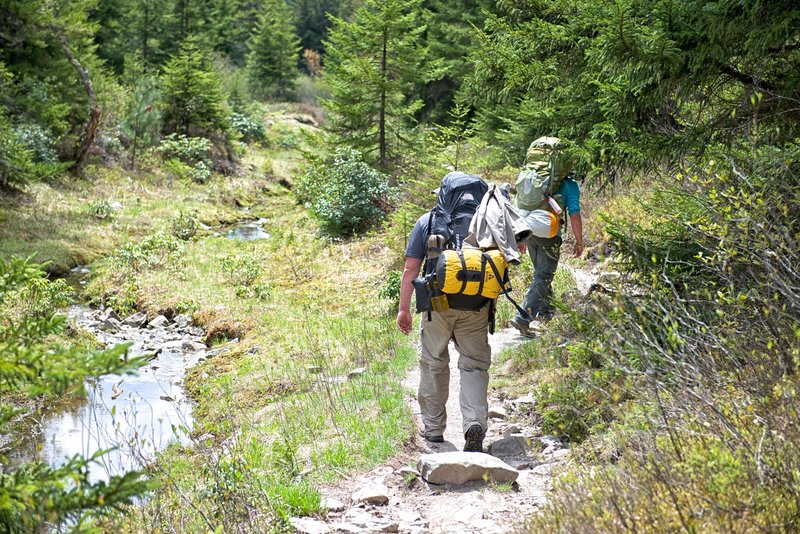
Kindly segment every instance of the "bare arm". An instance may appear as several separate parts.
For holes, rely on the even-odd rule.
[[[422,260],[416,258],[406,257],[404,269],[401,280],[400,293],[399,308],[396,322],[401,332],[405,334],[409,334],[413,323],[413,318],[410,312],[410,303],[413,290],[412,280],[418,276],[422,264]]]
[[[582,221],[581,215],[582,214],[578,213],[570,216],[570,221],[572,229],[573,234],[575,238],[574,256],[579,258],[582,254],[583,250],[583,244]]]

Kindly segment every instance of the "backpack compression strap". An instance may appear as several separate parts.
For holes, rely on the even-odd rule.
[[[484,252],[483,255],[491,268],[494,274],[501,286],[501,291],[515,307],[524,318],[529,314],[521,308],[514,299],[510,296],[509,292],[511,291],[511,287],[506,287],[507,283],[503,277],[501,277],[499,272],[496,266],[490,256]]]

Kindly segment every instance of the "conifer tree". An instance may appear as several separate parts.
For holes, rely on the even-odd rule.
[[[424,115],[429,120],[447,122],[450,118],[449,109],[454,105],[455,97],[472,68],[468,55],[478,44],[478,28],[482,28],[486,17],[495,3],[491,0],[425,0],[427,30],[426,35],[430,56],[442,62],[442,76],[426,84],[424,91],[425,108]]]
[[[210,57],[195,44],[193,39],[188,39],[181,45],[180,52],[165,65],[162,80],[162,99],[164,132],[168,133],[175,132],[190,136],[207,136],[228,131],[227,115],[220,77],[213,69]]]
[[[285,0],[268,0],[265,4],[256,29],[249,46],[250,51],[247,60],[248,78],[252,94],[259,98],[287,98],[293,95],[300,48],[300,42],[295,34],[290,11]]]
[[[323,101],[330,116],[330,130],[341,137],[350,146],[377,154],[378,164],[385,169],[394,158],[393,150],[400,150],[409,144],[405,131],[413,122],[414,115],[422,106],[422,101],[415,96],[418,86],[436,75],[435,71],[427,61],[427,51],[421,38],[426,29],[421,22],[420,0],[366,0],[357,11],[353,23],[334,17],[334,26],[326,43],[327,57],[325,76],[331,88],[331,98]]]

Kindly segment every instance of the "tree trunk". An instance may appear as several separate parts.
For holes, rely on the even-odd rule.
[[[70,48],[65,34],[62,31],[58,36],[62,50],[73,67],[75,68],[87,94],[89,102],[89,118],[84,130],[83,136],[77,149],[74,158],[74,165],[71,171],[75,174],[80,174],[83,170],[85,166],[89,150],[93,143],[100,120],[101,112],[98,102],[88,70],[81,64],[72,52]]]
[[[387,69],[387,42],[388,38],[386,30],[383,31],[383,44],[381,64],[382,83],[380,99],[379,124],[379,163],[382,168],[387,167],[386,142],[386,99]]]

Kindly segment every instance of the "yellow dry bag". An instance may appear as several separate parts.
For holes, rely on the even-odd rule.
[[[447,249],[443,251],[438,258],[436,268],[436,276],[437,284],[442,293],[454,295],[479,296],[494,299],[505,289],[507,282],[507,272],[508,264],[500,250],[490,250],[485,252],[476,248],[464,248],[460,250]]]

